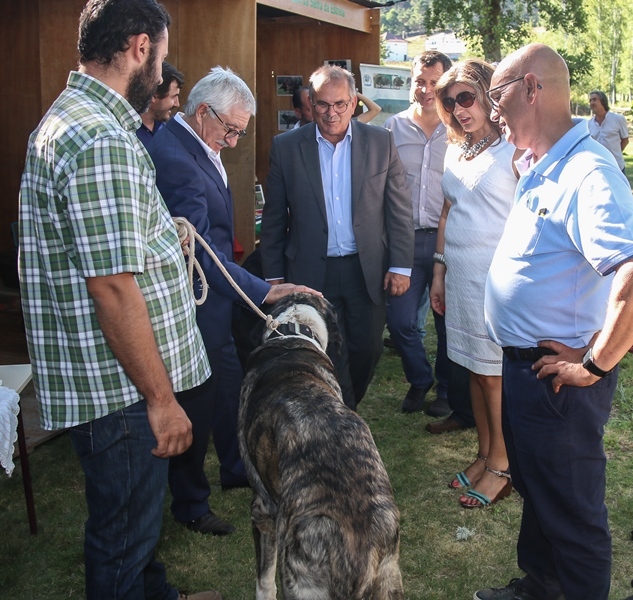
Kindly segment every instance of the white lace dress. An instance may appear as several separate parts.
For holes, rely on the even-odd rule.
[[[487,273],[513,201],[517,180],[512,169],[512,160],[515,147],[502,138],[470,161],[463,160],[459,146],[452,144],[447,148],[442,186],[445,197],[451,204],[445,230],[445,256],[447,268],[445,283],[447,345],[449,358],[473,372],[484,375],[501,375],[502,356],[501,349],[489,338],[484,320],[484,292]]]

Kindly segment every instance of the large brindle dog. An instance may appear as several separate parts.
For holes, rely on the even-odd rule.
[[[332,364],[325,351],[329,344],[341,344],[335,315],[327,300],[308,294],[292,294],[275,305],[271,314],[281,324],[276,333],[264,333],[264,343],[250,355],[242,388],[239,419],[240,450],[254,494],[251,510],[257,563],[257,600],[276,599],[276,564],[285,600],[395,600],[404,598],[399,563],[399,515],[386,471],[367,425],[359,416],[344,405]]]

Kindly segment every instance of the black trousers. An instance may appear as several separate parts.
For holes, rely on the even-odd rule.
[[[369,297],[358,254],[348,257],[328,258],[323,294],[335,309],[343,341],[340,356],[331,356],[339,378],[345,404],[354,410],[364,396],[372,378],[383,348],[382,335],[385,326],[386,312],[385,301],[377,305]]]

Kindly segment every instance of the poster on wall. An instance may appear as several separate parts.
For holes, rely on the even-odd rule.
[[[349,71],[353,70],[352,69],[351,64],[351,60],[349,59],[339,59],[335,60],[325,60],[323,65],[327,65],[338,66]]]
[[[379,124],[392,114],[396,114],[408,108],[410,103],[411,71],[409,67],[393,67],[381,65],[361,64],[360,68],[362,88],[362,94],[381,106],[380,120]]]
[[[299,120],[294,111],[295,110],[278,110],[278,130],[282,131],[286,131],[294,128],[295,125]]]
[[[277,96],[292,96],[295,90],[299,88],[303,85],[303,76],[277,76],[276,79]]]

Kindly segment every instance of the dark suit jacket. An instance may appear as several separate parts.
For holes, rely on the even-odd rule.
[[[157,170],[157,185],[172,216],[181,216],[187,218],[218,256],[233,278],[257,306],[261,305],[271,286],[249,273],[233,262],[233,204],[230,190],[226,187],[218,170],[205,153],[198,141],[181,125],[174,119],[170,120],[153,138],[148,149]],[[210,288],[206,302],[197,308],[197,321],[208,351],[219,349],[231,340],[231,325],[233,302],[243,302],[207,253],[197,245],[196,256],[201,264]]]
[[[263,212],[260,247],[265,278],[283,277],[288,282],[307,285],[318,290],[323,288],[326,269],[328,227],[315,127],[313,123],[275,137],[272,144],[266,201]],[[400,160],[390,131],[353,120],[351,153],[352,205],[353,229],[367,289],[373,302],[377,305],[384,300],[383,283],[385,272],[391,267],[411,268],[413,264],[414,232],[410,191],[407,186],[405,169]]]

